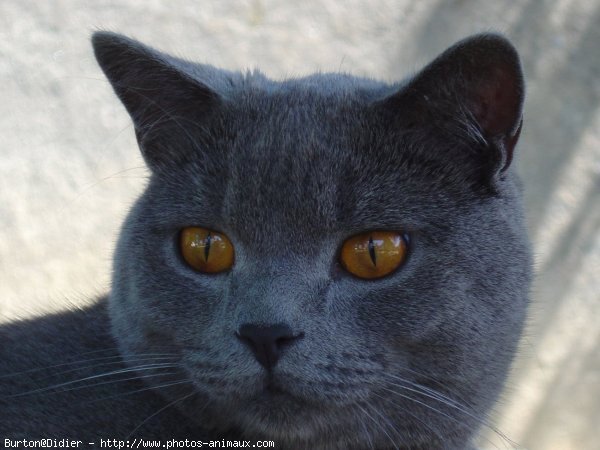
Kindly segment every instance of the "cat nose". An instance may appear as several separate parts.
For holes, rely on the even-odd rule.
[[[236,334],[239,339],[250,347],[259,363],[264,367],[269,370],[273,368],[279,360],[283,348],[304,336],[302,332],[294,334],[292,330],[288,325],[282,324],[270,325],[242,324]]]

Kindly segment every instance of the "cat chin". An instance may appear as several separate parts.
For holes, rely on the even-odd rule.
[[[321,448],[321,443],[327,443],[327,448],[335,448],[330,446],[335,440],[340,439],[339,431],[349,426],[348,419],[352,416],[346,411],[333,409],[323,404],[320,408],[301,406],[297,400],[290,400],[289,396],[282,394],[271,394],[257,399],[237,408],[235,416],[239,428],[244,430],[244,435],[259,438],[273,440],[284,448],[309,448],[314,449]],[[348,443],[340,443],[339,448],[348,448]]]
[[[287,450],[319,449],[338,450],[375,448],[380,449],[432,449],[441,448],[440,444],[420,432],[409,429],[383,432],[380,424],[365,425],[364,409],[369,408],[365,405],[361,407],[332,408],[324,403],[321,408],[305,409],[298,409],[288,406],[280,408],[239,408],[238,427],[244,430],[244,437],[256,440],[273,440],[279,448]],[[394,435],[394,441],[390,442],[390,432]],[[464,450],[465,446],[455,447]]]
[[[238,433],[246,439],[276,441],[277,448],[303,450],[363,448],[400,449],[410,448],[434,449],[443,447],[434,431],[421,420],[411,415],[393,423],[389,423],[388,412],[374,401],[365,401],[336,403],[333,399],[326,400],[312,397],[304,398],[276,388],[257,390],[247,390],[247,395],[242,396],[221,391],[208,393],[205,387],[198,387],[199,394],[208,400],[194,405],[192,409],[186,409],[184,413],[205,429],[213,430],[216,435]],[[452,437],[449,432],[443,448],[464,450],[471,431],[465,428]],[[397,444],[390,447],[391,435]],[[407,447],[398,447],[400,441]]]
[[[332,436],[343,427],[351,426],[353,414],[349,410],[321,400],[301,398],[273,385],[262,384],[262,388],[246,390],[247,395],[233,394],[209,389],[205,386],[195,384],[198,392],[198,401],[187,402],[180,407],[181,411],[201,427],[213,430],[217,433],[230,433],[234,430],[244,430],[243,435],[247,438],[274,440],[282,448],[307,448],[316,449],[321,447],[317,443],[326,436],[329,443]],[[338,448],[347,448],[347,443]]]

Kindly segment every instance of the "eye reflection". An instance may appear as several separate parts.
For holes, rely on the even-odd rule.
[[[397,232],[383,231],[373,231],[355,235],[344,242],[340,256],[340,261],[345,269],[352,274],[360,278],[369,279],[379,278],[389,274],[396,270],[405,260],[407,249],[406,241],[402,234]]]
[[[234,258],[234,251],[233,246],[227,236],[221,233],[201,227],[187,227],[182,230],[180,236],[180,249],[182,257],[188,265],[199,272],[208,273],[217,273],[229,269],[233,266]]]

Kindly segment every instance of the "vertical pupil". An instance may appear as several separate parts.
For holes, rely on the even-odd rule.
[[[204,250],[205,261],[208,261],[209,251],[210,253],[211,239],[211,234],[210,231],[207,235],[206,240],[206,244]]]
[[[376,256],[375,247],[372,236],[369,236],[368,249],[370,257],[374,265],[375,267],[376,265]]]

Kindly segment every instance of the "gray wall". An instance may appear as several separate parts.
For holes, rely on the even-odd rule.
[[[120,223],[130,203],[140,191],[147,175],[135,144],[128,118],[95,65],[88,40],[91,31],[100,28],[119,31],[176,54],[231,69],[259,68],[276,78],[316,71],[340,70],[391,80],[399,79],[457,40],[475,31],[498,30],[508,34],[522,53],[528,84],[525,125],[516,161],[525,183],[529,226],[535,247],[537,273],[531,322],[515,372],[497,412],[496,426],[525,449],[596,449],[600,440],[600,207],[600,5],[598,1],[570,0],[481,2],[468,0],[390,0],[334,2],[257,0],[251,1],[80,1],[1,0],[0,9],[0,314],[5,318],[27,316],[86,302],[108,289],[111,254]],[[488,431],[481,444],[483,448],[507,448],[497,435]]]

